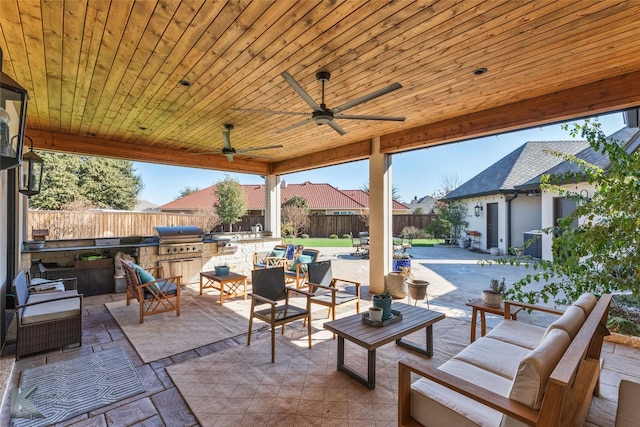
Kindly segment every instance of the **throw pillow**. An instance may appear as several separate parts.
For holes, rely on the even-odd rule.
[[[295,272],[298,264],[301,264],[301,271],[305,273],[306,273],[307,269],[307,265],[306,264],[310,263],[314,260],[313,259],[310,255],[299,255],[291,265],[289,268],[289,271]]]
[[[136,273],[141,284],[145,284],[157,281],[152,274],[145,270],[137,264],[133,264],[133,267]],[[152,283],[148,288],[154,293],[156,294],[160,291],[156,283]]]

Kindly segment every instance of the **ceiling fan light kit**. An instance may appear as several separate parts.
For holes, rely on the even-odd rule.
[[[328,125],[341,135],[347,134],[345,130],[335,122],[335,119],[364,120],[389,121],[404,121],[405,117],[398,117],[363,115],[350,115],[340,114],[341,112],[389,93],[403,87],[400,83],[394,83],[371,93],[332,109],[327,108],[325,101],[325,83],[330,80],[330,73],[326,71],[321,71],[316,73],[316,79],[321,82],[321,104],[317,103],[288,72],[280,73],[283,78],[294,90],[313,110],[311,113],[307,113],[267,110],[268,109],[248,109],[234,108],[234,110],[240,111],[292,115],[304,115],[311,116],[303,121],[293,124],[277,131],[277,133],[282,133],[306,124],[310,122],[314,122],[319,125]]]

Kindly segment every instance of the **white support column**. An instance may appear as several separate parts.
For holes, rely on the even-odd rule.
[[[280,197],[280,188],[279,177],[276,175],[267,175],[265,178],[266,195],[265,206],[265,222],[264,226],[265,231],[271,231],[273,237],[281,237],[281,220]]]
[[[380,138],[375,136],[372,140],[372,154],[369,161],[369,224],[370,246],[370,256],[369,260],[370,274],[369,282],[370,286],[370,293],[375,294],[384,292],[384,277],[390,271],[392,254],[392,179],[391,156],[380,152]]]

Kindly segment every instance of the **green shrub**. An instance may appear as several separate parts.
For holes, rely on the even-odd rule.
[[[338,239],[338,238],[337,234],[332,234],[328,237],[331,239]]]
[[[351,235],[350,234],[346,234],[346,233],[342,235],[342,238],[345,239],[350,239],[351,237]]]
[[[301,234],[300,238],[305,239],[309,239],[310,236],[307,234]]]

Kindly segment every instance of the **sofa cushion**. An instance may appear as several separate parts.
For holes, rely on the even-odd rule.
[[[545,333],[545,328],[539,326],[528,324],[523,322],[504,319],[484,337],[494,339],[495,339],[529,349],[535,348],[541,341]]]
[[[553,329],[561,329],[565,331],[569,334],[571,341],[575,337],[585,321],[586,317],[582,308],[573,305],[568,307],[561,317],[548,326],[546,331],[545,336]]]
[[[76,298],[69,298],[61,300],[54,299],[67,296],[78,295],[76,290],[69,291],[29,295],[28,303],[45,301],[40,304],[27,307],[22,311],[21,321],[22,325],[33,324],[48,321],[56,320],[81,315],[80,304],[80,297]]]
[[[471,364],[512,381],[517,371],[519,362],[529,353],[529,349],[502,341],[483,337],[468,346],[452,358]]]
[[[508,397],[535,409],[540,407],[547,385],[548,379],[570,344],[571,339],[568,333],[562,329],[557,328],[548,332],[540,344],[521,360]]]
[[[585,314],[585,317],[589,315],[597,303],[597,298],[593,294],[589,293],[585,293],[580,296],[572,305],[582,308]]]

